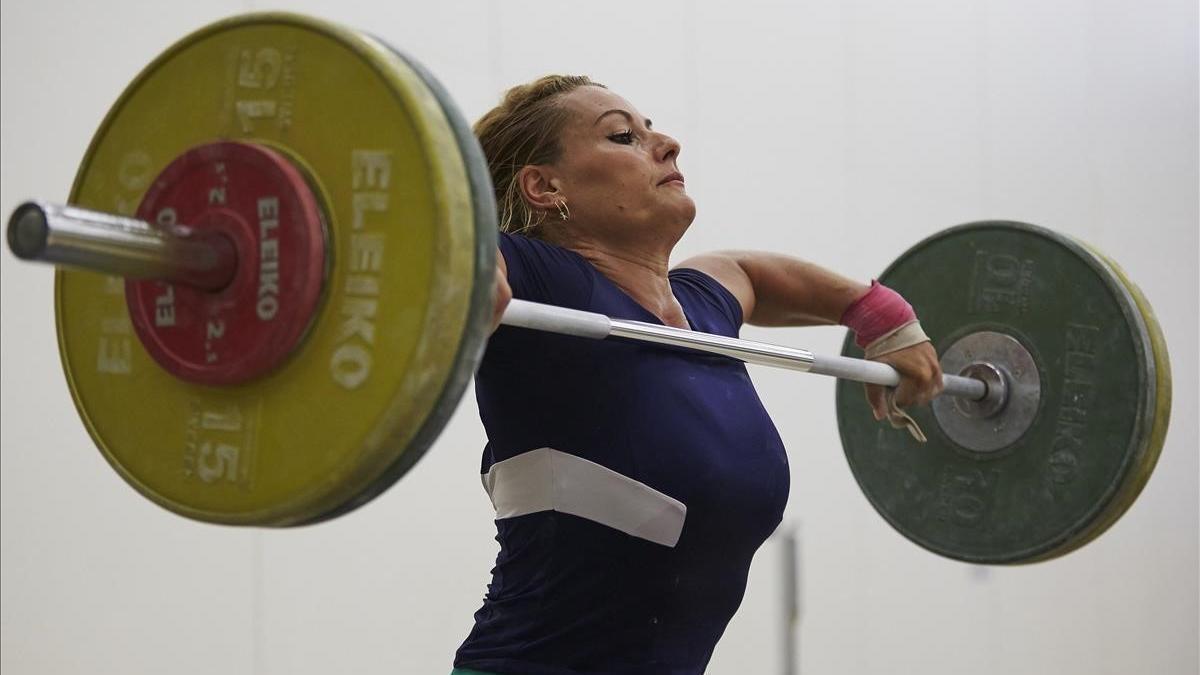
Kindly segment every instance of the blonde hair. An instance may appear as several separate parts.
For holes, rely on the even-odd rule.
[[[535,212],[524,199],[516,179],[520,169],[527,165],[552,163],[558,160],[562,150],[558,139],[569,112],[559,103],[560,96],[583,86],[605,87],[582,75],[547,75],[529,83],[510,88],[504,95],[500,104],[481,117],[474,125],[474,131],[480,142],[487,160],[495,192],[499,230],[506,232],[540,236],[539,227],[547,215],[539,211],[535,223]]]

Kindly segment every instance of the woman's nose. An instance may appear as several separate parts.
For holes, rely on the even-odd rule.
[[[666,162],[678,157],[681,151],[681,147],[678,141],[672,137],[665,134],[658,134],[660,138],[660,142],[657,151],[659,161]]]

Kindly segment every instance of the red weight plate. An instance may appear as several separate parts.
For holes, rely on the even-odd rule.
[[[302,340],[309,327],[321,296],[325,267],[325,236],[320,206],[302,173],[283,155],[264,146],[240,142],[215,142],[189,149],[170,163],[152,184],[137,210],[137,218],[187,237],[222,237],[232,243],[238,260],[235,276],[227,286],[214,292],[156,281],[126,281],[126,297],[134,329],[150,354],[164,369],[187,381],[210,385],[233,385],[252,380],[277,368]]]

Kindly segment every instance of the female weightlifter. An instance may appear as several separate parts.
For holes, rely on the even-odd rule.
[[[780,522],[789,490],[789,469],[783,445],[741,362],[675,348],[583,339],[505,326],[494,331],[476,378],[476,395],[488,439],[482,460],[483,483],[495,507],[500,549],[484,601],[455,660],[456,673],[566,674],[573,673],[701,674],[744,593],[751,556]],[[692,223],[696,208],[677,164],[681,144],[658,130],[627,101],[584,76],[549,76],[512,89],[474,127],[489,161],[500,216],[496,319],[512,297],[734,337],[743,322],[770,327],[845,323],[874,357],[895,367],[903,376],[893,398],[881,387],[867,387],[876,419],[903,420],[902,406],[925,404],[942,389],[939,362],[907,303],[884,286],[860,284],[794,258],[774,253],[732,252],[704,254],[670,267],[671,251]]]

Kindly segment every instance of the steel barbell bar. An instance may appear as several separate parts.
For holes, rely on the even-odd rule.
[[[29,200],[17,207],[10,217],[7,229],[8,246],[19,258],[135,278],[154,279],[191,286],[203,291],[219,290],[233,275],[238,257],[232,244],[220,237],[191,237],[187,227],[177,227],[178,235],[139,220],[76,207]],[[900,373],[885,363],[847,357],[815,354],[805,349],[734,338],[637,321],[611,318],[606,315],[514,299],[503,314],[501,324],[592,339],[614,338],[679,347],[719,355],[750,363],[828,376],[863,383],[894,387],[900,383]],[[974,377],[943,374],[943,394],[1003,406],[1003,390]]]

